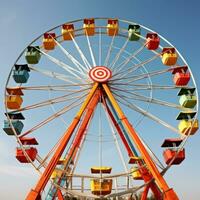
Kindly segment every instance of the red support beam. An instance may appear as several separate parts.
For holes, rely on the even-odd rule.
[[[84,125],[82,122],[82,126],[79,130],[77,138],[74,143],[74,148],[70,151],[75,152],[76,150],[76,146],[80,145],[82,135],[86,128],[88,124],[90,118],[93,112],[95,107],[99,100],[99,95],[97,99],[94,95],[99,84],[95,83],[93,87],[85,101],[76,116],[67,130],[64,135],[54,155],[45,169],[35,188],[32,190],[30,192],[26,198],[26,200],[41,200],[41,193],[45,187],[63,152],[79,122],[88,105],[91,105],[91,109],[88,108],[88,115],[84,119]],[[149,187],[154,188],[158,190],[157,183],[163,193],[163,200],[179,200],[176,194],[171,187],[170,189],[166,182],[158,170],[156,166],[152,160],[134,129],[122,111],[111,92],[107,84],[103,83],[102,85],[105,92],[113,107],[117,113],[128,133],[133,140],[142,156],[147,167],[141,167],[140,170],[144,178],[145,182],[151,181],[153,176],[156,182],[156,185],[155,182],[150,183]],[[113,123],[119,132],[121,138],[124,143],[128,152],[130,153],[130,150],[126,140],[125,141],[123,137],[123,133],[120,128],[117,124],[115,119],[115,123]],[[143,165],[143,162],[138,162],[139,166]],[[148,192],[147,188],[144,192],[144,196]],[[70,154],[66,159],[71,159]],[[58,195],[62,195],[61,191]],[[150,170],[151,174],[147,171]],[[156,198],[159,199],[161,198]]]
[[[134,156],[134,155],[124,135],[114,116],[111,111],[106,102],[104,97],[102,98],[103,100],[103,105],[105,106],[106,110],[108,113],[110,118],[118,133],[127,151],[129,156],[131,157]]]
[[[64,200],[61,190],[59,189],[57,192],[57,194],[58,200]]]
[[[66,161],[65,159],[64,164],[65,167],[63,168],[67,168],[67,166],[65,166],[66,165],[68,164],[71,158],[75,158],[76,155],[78,151],[77,151],[83,138],[84,134],[89,122],[96,107],[99,101],[101,94],[100,90],[97,90],[87,107],[86,110],[86,112],[82,122],[79,128],[73,143],[72,147],[71,147],[69,152],[66,157]],[[59,194],[61,196],[62,194],[59,188],[58,189],[57,195],[59,198]],[[62,174],[58,183],[59,185],[60,183],[62,178]],[[52,199],[53,199],[57,196],[55,195]]]
[[[47,167],[46,167],[35,188],[30,191],[26,198],[26,200],[39,200],[41,199],[41,195],[40,194],[44,189],[50,178],[50,177],[54,170],[62,154],[70,139],[80,120],[80,119],[84,112],[88,104],[91,100],[98,86],[98,83],[95,83],[93,87],[85,100],[76,116],[73,120],[71,124],[64,134],[64,135],[59,145],[49,163]]]
[[[138,135],[132,126],[129,121],[124,114],[114,97],[109,88],[107,84],[103,83],[102,85],[105,91],[105,92],[109,99],[113,107],[117,113],[119,117],[127,131],[130,136],[134,142],[136,146],[143,158],[145,163],[153,176],[156,182],[162,191],[164,195],[164,200],[177,200],[179,199],[177,195],[172,188],[169,188],[168,184],[160,173],[150,156],[147,151],[143,144]]]
[[[103,103],[106,108],[106,110],[108,113],[112,122],[121,138],[124,145],[127,151],[129,156],[134,156],[134,154],[130,148],[128,143],[125,137],[124,136],[123,132],[117,122],[109,107],[106,102],[104,96],[103,99]],[[146,168],[147,167],[144,167],[142,162],[138,162],[139,168],[140,168],[140,172],[145,183],[147,183],[152,180],[153,176],[150,174]],[[156,184],[157,183],[153,182],[149,184],[149,185],[153,193],[157,200],[162,200],[162,194],[160,190]]]
[[[147,198],[149,190],[149,185],[148,185],[144,187],[144,190],[141,197],[141,200],[147,200]]]

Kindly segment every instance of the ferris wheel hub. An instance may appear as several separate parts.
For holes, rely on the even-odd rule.
[[[89,76],[93,81],[102,83],[103,82],[107,82],[112,76],[112,71],[108,68],[104,66],[95,66],[97,67],[93,67],[89,72]]]

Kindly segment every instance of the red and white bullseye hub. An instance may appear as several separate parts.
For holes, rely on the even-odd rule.
[[[112,73],[111,70],[104,66],[97,66],[93,68],[89,71],[89,76],[93,81],[98,82],[106,82],[112,77]]]

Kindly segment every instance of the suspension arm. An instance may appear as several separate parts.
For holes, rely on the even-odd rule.
[[[100,90],[97,90],[87,107],[86,110],[87,110],[84,117],[82,122],[79,128],[76,136],[74,140],[74,142],[71,148],[70,149],[69,153],[68,153],[64,162],[64,169],[67,169],[69,165],[69,164],[72,160],[72,158],[74,159],[78,151],[77,151],[79,147],[83,137],[86,129],[94,111],[99,101],[101,93]],[[60,190],[59,188],[55,190],[55,194],[52,199],[54,200],[56,195],[56,193],[59,198],[58,193],[60,196],[62,195]],[[62,174],[58,181],[58,184],[60,184],[63,175]]]
[[[112,105],[116,111],[120,119],[128,132],[129,135],[132,139],[136,145],[144,160],[148,168],[155,179],[156,182],[163,192],[164,200],[178,200],[179,198],[171,187],[170,189],[163,177],[160,173],[156,166],[152,160],[146,149],[138,136],[136,132],[126,117],[115,99],[110,90],[107,84],[102,84],[102,85]]]
[[[110,109],[107,104],[105,100],[105,98],[103,98],[103,103],[104,103],[108,113],[117,131],[120,136],[125,147],[127,151],[129,156],[138,156],[138,155],[133,145],[133,144],[130,146],[130,139],[128,135],[127,136],[125,139],[124,135],[125,133],[125,137],[127,133],[123,126],[123,125],[120,120],[118,118],[117,113],[114,113],[114,108],[112,107],[111,106],[112,112]],[[152,176],[146,168],[147,167],[144,167],[142,162],[138,162],[139,168],[140,168],[140,172],[145,183],[147,183],[152,180],[153,177]],[[151,189],[155,196],[157,200],[162,200],[162,195],[160,190],[156,184],[155,182],[152,182],[147,185],[149,188],[149,185]],[[108,101],[109,105],[112,106],[110,102],[109,103],[109,99]],[[127,142],[127,138],[129,139]],[[120,121],[120,124],[118,124],[119,122]],[[115,119],[116,117],[117,119],[117,120]],[[120,125],[122,126],[119,126]],[[134,148],[131,148],[132,147]]]
[[[60,143],[60,144],[56,150],[47,167],[46,167],[35,188],[31,190],[26,198],[26,200],[39,200],[41,199],[41,195],[40,194],[44,189],[50,178],[50,177],[54,170],[57,164],[57,163],[61,156],[73,133],[79,122],[81,117],[85,110],[88,104],[92,98],[98,86],[98,83],[95,83],[93,87],[85,100],[76,116],[73,120],[71,124],[64,134],[64,135]]]

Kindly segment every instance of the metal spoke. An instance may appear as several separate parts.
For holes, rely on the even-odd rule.
[[[33,86],[22,86],[17,88],[20,88],[22,90],[37,90],[52,91],[59,91],[72,92],[76,92],[78,89],[79,88],[75,89],[71,89],[68,87],[82,87],[86,89],[90,89],[91,88],[91,84],[66,84],[62,85],[49,85]]]
[[[66,113],[67,112],[80,105],[84,102],[79,100],[81,99],[80,97],[79,99],[75,99],[77,100],[71,103],[67,106],[66,106],[60,110],[56,113],[55,113],[35,126],[21,135],[20,137],[23,137],[35,131],[48,123],[53,120]],[[85,94],[82,98],[85,97],[86,96]],[[77,103],[78,102],[80,103]]]
[[[29,68],[34,71],[38,72],[44,75],[52,78],[57,78],[55,79],[61,80],[65,82],[68,82],[73,84],[77,84],[78,83],[73,81],[69,79],[73,78],[59,73],[47,70],[42,69],[40,68],[36,68],[30,65],[29,64]],[[77,81],[77,79],[75,80]]]
[[[81,64],[80,63],[76,58],[75,58],[64,48],[63,47],[58,41],[54,39],[54,40],[56,43],[67,57],[72,61],[77,68],[78,68],[82,75],[86,75],[85,74],[83,71],[83,69],[86,73],[87,72],[89,71]]]
[[[96,64],[93,52],[90,41],[88,35],[86,35],[88,45],[90,53],[92,60],[93,66],[96,66]]]
[[[118,81],[119,81],[118,83],[120,83],[120,81],[122,81],[127,80],[126,84],[127,83],[132,83],[132,82],[140,80],[154,76],[159,75],[172,71],[174,69],[181,68],[179,67],[170,67],[172,68],[168,68],[163,70],[159,70],[148,73],[144,73],[141,75],[135,75],[128,77],[121,78],[123,77],[116,79],[112,79],[110,80],[114,83],[111,84],[116,84],[113,82]]]
[[[90,65],[82,51],[79,46],[74,37],[73,38],[71,34],[71,36],[72,40],[75,46],[81,57],[81,58],[85,65],[88,70],[92,69],[91,68],[91,65]]]
[[[41,158],[38,154],[37,156],[37,160],[40,164],[37,168],[38,170],[42,168],[42,167],[46,167],[48,163],[46,162],[56,149],[60,143],[61,139],[62,141],[63,136],[61,136],[61,137],[51,149],[47,154],[45,157],[46,158]]]
[[[156,58],[161,57],[164,52],[160,53],[159,53],[155,51],[154,52],[156,55],[142,62],[140,62],[140,63],[133,66],[129,67],[129,69],[122,71],[118,71],[116,74],[112,75],[118,77],[116,76],[121,75],[121,79],[122,78],[131,73],[135,71],[141,67],[155,60]],[[137,60],[139,60],[135,57],[137,56],[133,57]]]
[[[155,162],[159,168],[163,170],[165,168],[161,161],[159,159],[147,144],[144,140],[144,138],[143,140],[139,134],[138,136],[147,150]]]
[[[75,92],[69,93],[65,95],[58,97],[47,100],[31,105],[18,109],[13,111],[13,113],[24,111],[30,110],[33,109],[42,107],[55,104],[58,103],[64,102],[66,101],[70,101],[74,99],[81,98],[84,96],[76,96],[78,95],[74,96],[72,95],[80,93],[85,92],[83,95],[85,96],[86,95],[86,91],[88,91],[88,89],[82,89],[84,90],[80,90]]]
[[[156,89],[161,90],[181,89],[182,87],[183,86],[169,85],[163,85],[153,84],[149,86],[150,85],[144,84],[124,83],[112,83],[112,85],[116,85],[118,89],[119,88],[123,89],[123,91],[128,91],[143,90],[158,90]],[[130,87],[127,90],[125,87],[126,86]],[[183,87],[189,89],[192,87]],[[122,86],[124,87],[120,87],[121,86]]]
[[[85,79],[82,78],[83,74],[79,71],[78,71],[72,67],[66,64],[54,57],[46,53],[40,49],[36,48],[36,49],[42,53],[44,55],[50,60],[58,66],[65,70],[69,73],[71,74],[78,79],[82,81]],[[80,75],[75,74],[77,73]]]
[[[132,61],[133,57],[135,60],[136,55],[137,55],[144,49],[145,45],[142,46],[131,55],[127,58],[121,63],[113,69],[114,74],[116,74],[120,72],[124,67],[125,66],[131,61]]]
[[[101,35],[101,30],[100,28],[99,35],[99,67],[101,65],[102,55],[102,45],[101,47],[102,44],[102,40],[101,42],[102,38]]]
[[[127,39],[122,47],[122,49],[121,47],[119,51],[113,60],[109,67],[110,69],[114,69],[114,67],[120,57],[121,54],[125,49],[129,41],[128,37]]]
[[[129,108],[133,109],[134,111],[138,112],[152,120],[166,127],[172,131],[176,133],[180,134],[179,130],[175,128],[159,118],[143,109],[138,106],[137,106],[133,104],[129,101],[126,99],[122,97],[119,96],[115,98],[122,104]]]
[[[189,108],[185,108],[177,104],[172,103],[165,101],[160,100],[155,98],[149,97],[142,95],[141,95],[137,93],[128,91],[124,91],[123,89],[115,88],[112,87],[110,88],[114,90],[113,92],[115,95],[123,97],[128,99],[132,99],[146,102],[151,103],[157,104],[162,106],[166,106],[182,110],[192,110]],[[115,92],[114,91],[118,91],[122,93],[125,93],[130,95],[130,97]]]
[[[115,37],[115,33],[112,37],[111,43],[110,43],[109,47],[106,58],[104,64],[104,66],[108,66],[109,59],[112,51],[114,41]]]
[[[101,119],[102,114],[101,107],[99,109],[99,113],[98,126],[98,130],[99,134],[98,132],[99,138],[99,166],[102,166],[103,162],[103,158],[102,145],[102,139],[103,135],[102,130],[102,117]],[[102,178],[102,173],[100,173],[100,177]]]
[[[120,75],[121,77],[120,78],[126,77],[125,76],[130,74],[131,73],[135,71],[141,67],[143,67],[143,65],[145,65],[153,61],[161,55],[156,55],[144,61],[139,63],[140,64],[136,64],[130,67],[130,68],[123,71],[119,71],[112,76],[114,77],[118,77]]]

